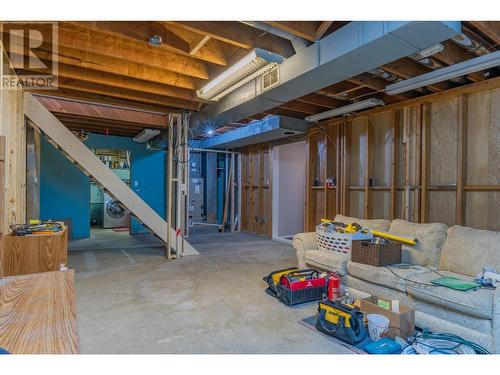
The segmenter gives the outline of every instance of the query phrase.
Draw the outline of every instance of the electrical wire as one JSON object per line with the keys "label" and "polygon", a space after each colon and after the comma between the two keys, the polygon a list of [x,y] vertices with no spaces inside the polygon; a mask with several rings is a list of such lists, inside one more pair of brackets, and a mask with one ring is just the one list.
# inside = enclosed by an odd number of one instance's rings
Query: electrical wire
{"label": "electrical wire", "polygon": [[423,331],[422,333],[418,333],[411,339],[411,345],[407,346],[402,352],[402,354],[490,354],[489,351],[480,345],[468,340],[461,338],[460,336],[449,333],[431,333],[427,331]]}

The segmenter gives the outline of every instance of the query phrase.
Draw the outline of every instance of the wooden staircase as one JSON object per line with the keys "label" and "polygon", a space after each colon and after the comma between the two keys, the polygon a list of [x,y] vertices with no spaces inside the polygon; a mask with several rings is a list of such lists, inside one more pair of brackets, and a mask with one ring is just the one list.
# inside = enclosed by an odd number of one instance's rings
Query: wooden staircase
{"label": "wooden staircase", "polygon": [[24,106],[25,114],[32,122],[34,126],[46,136],[49,141],[86,174],[91,177],[124,206],[144,225],[154,234],[167,244],[170,240],[172,249],[177,256],[199,255],[194,247],[185,240],[181,235],[177,235],[175,230],[114,173],[88,148],[30,93],[24,93]]}

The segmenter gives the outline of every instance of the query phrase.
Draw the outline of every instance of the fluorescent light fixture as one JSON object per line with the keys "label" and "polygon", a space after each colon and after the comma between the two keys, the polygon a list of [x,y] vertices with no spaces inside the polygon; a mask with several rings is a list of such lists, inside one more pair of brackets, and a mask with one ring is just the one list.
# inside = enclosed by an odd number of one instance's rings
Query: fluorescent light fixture
{"label": "fluorescent light fixture", "polygon": [[495,67],[500,65],[500,51],[491,53],[468,60],[456,64],[414,77],[386,86],[386,93],[389,95],[393,95],[412,90],[447,80],[462,76],[475,72]]}
{"label": "fluorescent light fixture", "polygon": [[233,65],[207,84],[197,92],[198,97],[205,100],[218,100],[222,97],[228,94],[257,76],[272,68],[284,60],[282,56],[259,48],[256,48],[246,56]]}
{"label": "fluorescent light fixture", "polygon": [[337,108],[317,114],[309,116],[305,118],[306,121],[316,123],[322,120],[345,114],[358,111],[376,106],[383,106],[385,105],[384,101],[374,98],[369,99],[357,102],[341,107]]}
{"label": "fluorescent light fixture", "polygon": [[157,135],[160,134],[160,130],[154,129],[145,129],[142,131],[137,135],[133,138],[133,141],[137,143],[143,143],[148,141]]}

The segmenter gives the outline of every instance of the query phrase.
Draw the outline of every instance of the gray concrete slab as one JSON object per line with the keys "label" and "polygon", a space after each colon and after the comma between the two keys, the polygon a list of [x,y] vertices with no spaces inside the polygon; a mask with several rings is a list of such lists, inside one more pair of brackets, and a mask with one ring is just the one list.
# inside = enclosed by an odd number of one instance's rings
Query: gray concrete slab
{"label": "gray concrete slab", "polygon": [[[298,320],[315,313],[316,303],[293,307],[283,306],[264,292],[265,284],[260,277],[274,270],[296,264],[295,252],[291,246],[243,233],[218,233],[193,236],[189,239],[202,255],[169,261],[164,258],[160,247],[127,246],[125,235],[114,241],[115,232],[108,232],[98,242],[101,246],[92,246],[92,241],[80,242],[77,250],[69,252],[69,266],[76,269],[77,314],[81,353],[344,353],[353,354],[350,350],[299,324]],[[138,239],[128,238],[134,245]]]}

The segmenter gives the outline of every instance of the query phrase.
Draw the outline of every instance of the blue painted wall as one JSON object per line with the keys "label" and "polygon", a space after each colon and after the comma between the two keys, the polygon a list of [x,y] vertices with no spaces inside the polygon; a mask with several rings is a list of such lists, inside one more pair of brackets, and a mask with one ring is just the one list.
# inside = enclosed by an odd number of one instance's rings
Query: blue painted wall
{"label": "blue painted wall", "polygon": [[[89,206],[90,186],[88,177],[84,174],[46,140],[42,138],[41,157],[40,194],[40,213],[41,219],[72,219],[72,238],[84,238],[90,236],[90,210]],[[165,172],[166,152],[147,150],[145,144],[133,143],[132,138],[91,134],[85,144],[90,148],[98,148],[131,150],[131,188],[161,216],[165,218]],[[132,234],[147,233],[146,229],[133,218],[131,224]]]}

